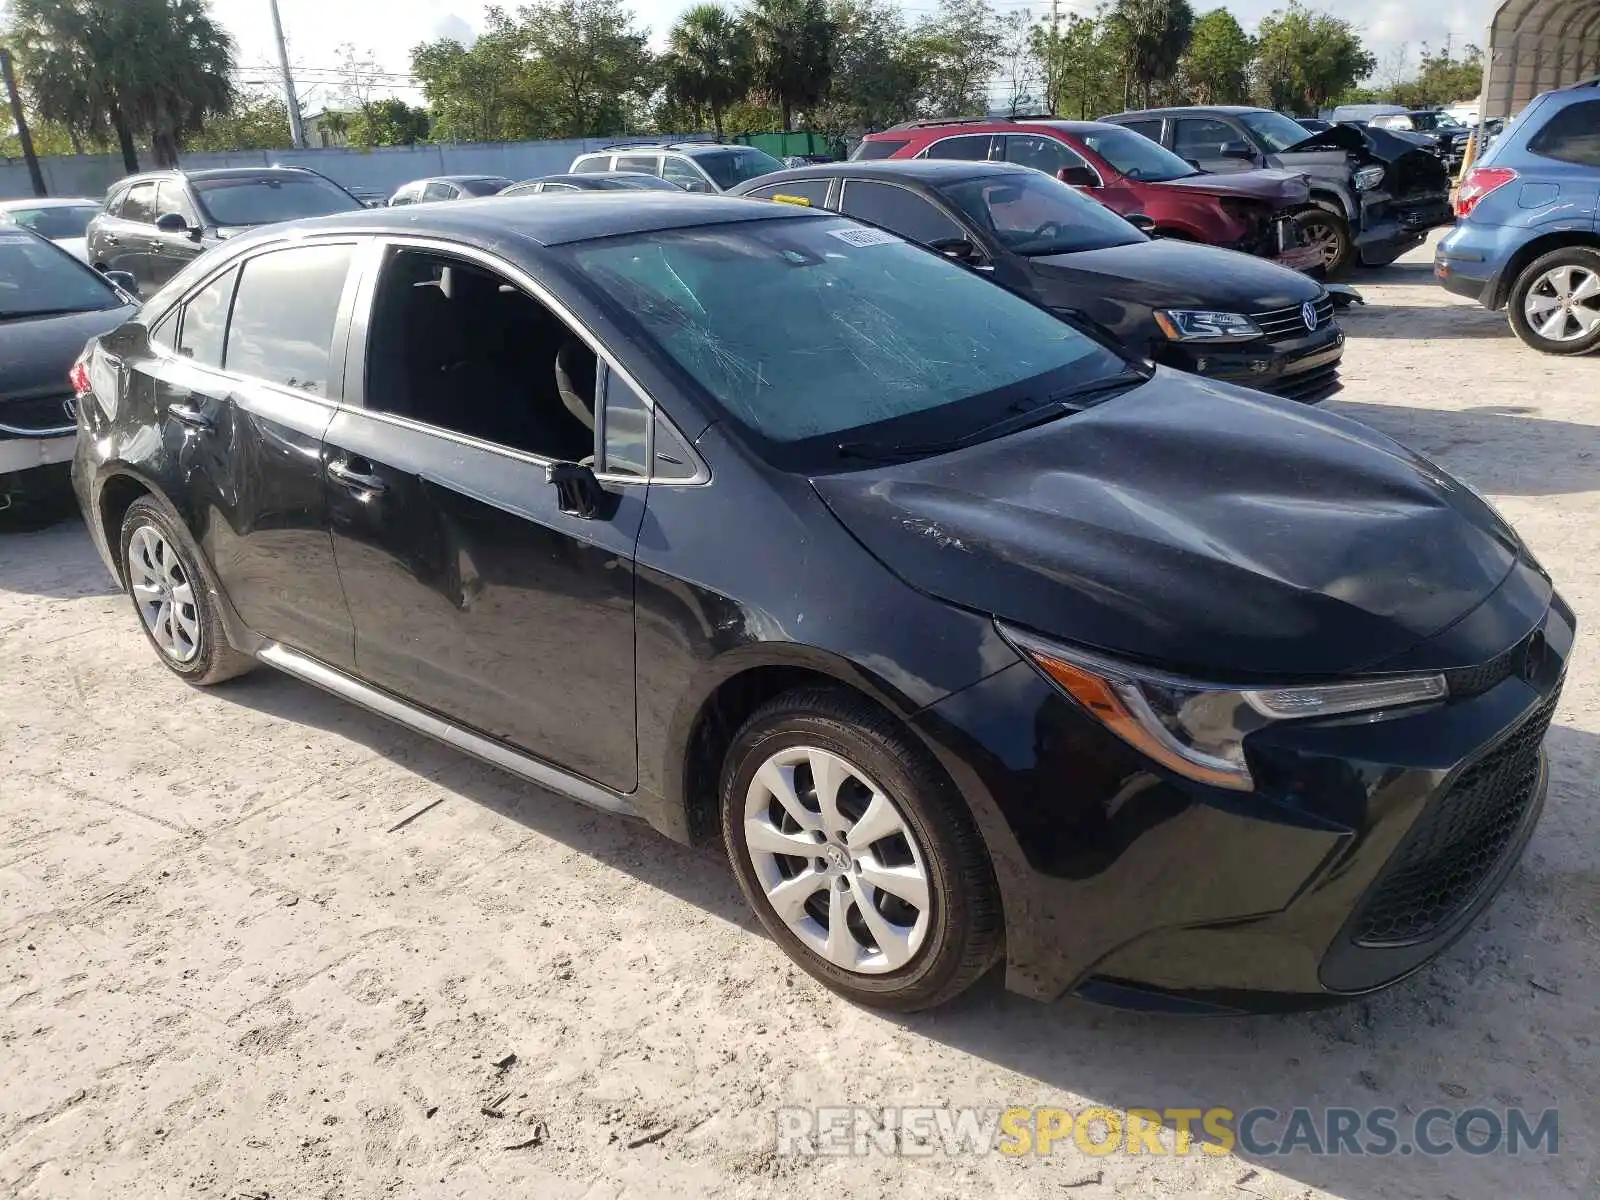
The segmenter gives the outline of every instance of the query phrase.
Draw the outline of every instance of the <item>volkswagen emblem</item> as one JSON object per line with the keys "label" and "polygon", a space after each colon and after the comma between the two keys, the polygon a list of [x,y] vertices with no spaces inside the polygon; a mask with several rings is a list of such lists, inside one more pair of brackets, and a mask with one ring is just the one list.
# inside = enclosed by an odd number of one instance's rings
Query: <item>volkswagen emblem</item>
{"label": "volkswagen emblem", "polygon": [[1301,314],[1304,325],[1308,331],[1315,331],[1320,323],[1315,303],[1308,301],[1301,306]]}

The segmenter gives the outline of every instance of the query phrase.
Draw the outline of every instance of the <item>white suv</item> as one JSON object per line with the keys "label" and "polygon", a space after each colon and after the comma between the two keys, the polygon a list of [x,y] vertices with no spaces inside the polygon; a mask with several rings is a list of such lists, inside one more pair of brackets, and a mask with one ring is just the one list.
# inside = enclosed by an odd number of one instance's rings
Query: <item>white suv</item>
{"label": "white suv", "polygon": [[642,143],[608,147],[603,150],[581,154],[572,161],[569,174],[622,172],[643,173],[662,178],[690,192],[722,193],[752,178],[785,169],[780,161],[754,147],[708,143],[684,143],[669,145]]}

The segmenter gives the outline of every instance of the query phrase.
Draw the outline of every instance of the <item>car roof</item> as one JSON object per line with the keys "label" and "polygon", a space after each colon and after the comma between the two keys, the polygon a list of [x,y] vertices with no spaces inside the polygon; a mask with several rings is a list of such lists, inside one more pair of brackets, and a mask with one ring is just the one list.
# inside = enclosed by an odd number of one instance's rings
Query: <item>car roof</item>
{"label": "car roof", "polygon": [[880,177],[918,182],[930,185],[992,175],[1030,171],[1028,167],[1002,162],[926,159],[887,160],[879,159],[839,163],[813,164],[762,175],[739,185],[734,194],[743,195],[746,188],[762,188],[789,180],[823,179],[844,176],[863,178]]}
{"label": "car roof", "polygon": [[1083,134],[1122,128],[1102,121],[1076,120],[1056,118],[1038,118],[974,117],[966,120],[914,121],[894,126],[889,129],[865,135],[867,140],[899,138],[909,134],[916,135],[924,134],[959,136],[968,131],[1022,131],[1043,127],[1075,134]]}
{"label": "car roof", "polygon": [[130,183],[176,178],[182,178],[192,181],[235,178],[302,178],[308,176],[327,178],[310,168],[298,166],[262,166],[258,167],[232,167],[189,170],[183,169],[170,169],[142,172],[119,179],[112,187]]}
{"label": "car roof", "polygon": [[1125,117],[1157,117],[1202,114],[1236,115],[1275,111],[1258,106],[1244,105],[1214,105],[1210,106],[1179,106],[1138,110],[1129,110],[1109,116],[1105,120],[1112,121]]}
{"label": "car roof", "polygon": [[697,154],[718,151],[732,151],[751,150],[756,148],[743,145],[711,142],[661,143],[649,142],[620,143],[584,152],[576,157],[585,158],[620,154],[653,152],[664,153],[670,152],[693,156]]}
{"label": "car roof", "polygon": [[487,180],[505,179],[510,177],[491,174],[454,174],[425,177],[411,180],[399,186],[403,187],[415,184],[424,184],[432,182],[466,183]]}
{"label": "car roof", "polygon": [[27,209],[88,206],[99,207],[101,201],[87,197],[33,197],[31,198],[13,198],[0,200],[0,211],[11,211],[21,209]]}
{"label": "car roof", "polygon": [[[631,191],[568,196],[558,193],[511,197],[494,196],[443,204],[371,209],[295,221],[292,226],[309,234],[338,231],[441,236],[486,247],[504,243],[509,235],[546,247],[615,236],[809,215],[803,208],[683,192]],[[283,225],[262,226],[262,237],[282,236]]]}

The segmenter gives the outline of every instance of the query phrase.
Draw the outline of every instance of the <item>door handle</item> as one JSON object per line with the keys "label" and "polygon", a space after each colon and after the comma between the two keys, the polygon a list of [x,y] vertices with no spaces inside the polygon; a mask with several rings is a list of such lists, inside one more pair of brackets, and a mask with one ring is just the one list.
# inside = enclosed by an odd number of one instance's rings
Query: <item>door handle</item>
{"label": "door handle", "polygon": [[175,420],[192,428],[203,431],[210,431],[214,426],[213,419],[201,410],[190,406],[174,404],[168,408],[168,414]]}
{"label": "door handle", "polygon": [[353,490],[374,494],[382,493],[386,488],[385,480],[375,474],[358,470],[351,465],[352,461],[366,466],[365,459],[334,459],[329,462],[326,469],[329,476]]}

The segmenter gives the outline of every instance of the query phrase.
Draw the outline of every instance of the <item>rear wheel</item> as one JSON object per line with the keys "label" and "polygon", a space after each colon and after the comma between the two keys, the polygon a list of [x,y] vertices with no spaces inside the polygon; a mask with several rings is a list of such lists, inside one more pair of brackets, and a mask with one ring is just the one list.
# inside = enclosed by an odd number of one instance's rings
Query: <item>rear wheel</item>
{"label": "rear wheel", "polygon": [[722,774],[722,813],[726,847],[742,890],[768,932],[804,970],[851,1000],[889,1010],[910,1011],[937,1006],[961,993],[993,966],[1001,949],[1001,913],[994,873],[970,814],[936,764],[888,715],[843,689],[801,689],[778,697],[753,714],[733,741]]}
{"label": "rear wheel", "polygon": [[153,500],[144,496],[129,506],[122,523],[121,546],[125,585],[147,637],[165,666],[187,681],[201,686],[220,682],[252,669],[255,660],[235,649],[226,639],[216,599],[218,590],[183,528]]}
{"label": "rear wheel", "polygon": [[1540,257],[1523,270],[1514,283],[1508,301],[1508,314],[1513,330],[1523,342],[1544,353],[1560,355],[1584,354],[1600,348],[1600,252],[1580,247],[1566,247]]}
{"label": "rear wheel", "polygon": [[1296,220],[1305,244],[1317,250],[1321,258],[1320,268],[1325,275],[1330,277],[1338,274],[1348,266],[1352,250],[1352,242],[1348,224],[1342,217],[1320,208],[1310,208],[1297,215]]}

